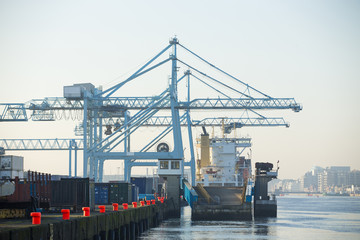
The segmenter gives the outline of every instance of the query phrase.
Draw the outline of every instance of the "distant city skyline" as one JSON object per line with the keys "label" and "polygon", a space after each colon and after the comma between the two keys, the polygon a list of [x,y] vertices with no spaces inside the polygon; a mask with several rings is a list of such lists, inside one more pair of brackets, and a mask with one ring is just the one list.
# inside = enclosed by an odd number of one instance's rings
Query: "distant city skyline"
{"label": "distant city skyline", "polygon": [[[252,140],[252,162],[280,162],[279,178],[298,178],[312,166],[349,166],[353,169],[360,169],[360,102],[357,97],[360,87],[360,1],[354,1],[237,1],[183,1],[179,2],[157,1],[67,1],[0,1],[0,103],[24,103],[32,99],[63,96],[63,86],[89,82],[106,89],[121,81],[167,45],[170,37],[177,36],[180,42],[206,59],[254,87],[273,97],[293,97],[305,107],[299,114],[289,111],[270,111],[263,114],[270,117],[282,117],[290,123],[290,128],[281,127],[267,128],[242,128],[237,131],[238,136],[250,136]],[[53,122],[0,123],[0,138],[74,138],[75,122],[62,120]],[[6,153],[24,156],[25,169],[56,174],[68,174],[68,152],[24,152],[8,152]],[[128,86],[122,94],[129,96],[152,96],[167,86],[169,69],[165,69],[162,76],[157,74]],[[119,161],[105,161],[105,173],[122,166]],[[82,175],[82,155],[78,154],[78,173]],[[231,116],[238,115],[236,111],[223,111],[222,115]],[[199,128],[193,134],[195,139],[202,132]],[[132,146],[136,149],[140,136]],[[146,171],[135,169],[134,174]],[[151,130],[144,130],[141,134],[145,135]]]}
{"label": "distant city skyline", "polygon": [[319,166],[315,166],[305,173],[298,179],[277,179],[270,182],[268,186],[270,191],[276,194],[297,193],[306,193],[313,194],[311,193],[319,194],[341,196],[360,196],[360,169],[353,169],[349,166],[328,166],[324,168]]}

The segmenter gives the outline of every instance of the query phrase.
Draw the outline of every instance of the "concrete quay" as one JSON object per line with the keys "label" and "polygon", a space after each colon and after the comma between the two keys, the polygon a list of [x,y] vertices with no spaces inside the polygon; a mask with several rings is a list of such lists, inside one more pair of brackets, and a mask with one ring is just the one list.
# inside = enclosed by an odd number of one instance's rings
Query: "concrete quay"
{"label": "concrete quay", "polygon": [[47,239],[58,240],[69,240],[73,239],[80,240],[82,239],[91,240],[135,239],[145,231],[156,226],[164,220],[172,216],[171,212],[173,212],[171,200],[165,200],[164,203],[157,202],[155,205],[147,205],[134,208],[130,206],[126,211],[119,207],[119,211],[112,211],[112,206],[107,206],[105,214],[97,211],[91,213],[89,217],[85,217],[80,214],[71,214],[69,220],[62,220],[62,214],[42,214],[41,224],[37,225],[32,225],[31,219],[5,220],[0,220],[0,240],[43,240]]}

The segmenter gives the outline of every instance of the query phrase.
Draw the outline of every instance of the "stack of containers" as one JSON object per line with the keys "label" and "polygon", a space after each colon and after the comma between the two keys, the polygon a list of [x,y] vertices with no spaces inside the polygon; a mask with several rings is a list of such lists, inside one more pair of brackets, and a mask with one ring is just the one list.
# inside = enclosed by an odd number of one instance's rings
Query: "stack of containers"
{"label": "stack of containers", "polygon": [[128,202],[128,203],[132,202],[131,196],[132,192],[131,184],[127,182],[125,183],[123,183],[119,186],[122,186],[119,188],[120,202],[123,201],[124,203]]}
{"label": "stack of containers", "polygon": [[51,190],[52,194],[51,201],[51,207],[72,207],[74,211],[81,211],[83,206],[89,206],[93,207],[93,203],[92,201],[94,194],[94,188],[91,186],[93,185],[89,179],[90,178],[63,178],[59,181],[51,181]]}
{"label": "stack of containers", "polygon": [[132,191],[132,184],[131,184],[127,182],[112,182],[108,183],[96,183],[95,186],[95,204],[100,205],[106,205],[114,203],[122,204],[123,203],[130,203],[134,201],[133,199],[138,199],[138,190],[134,189],[134,191]]}

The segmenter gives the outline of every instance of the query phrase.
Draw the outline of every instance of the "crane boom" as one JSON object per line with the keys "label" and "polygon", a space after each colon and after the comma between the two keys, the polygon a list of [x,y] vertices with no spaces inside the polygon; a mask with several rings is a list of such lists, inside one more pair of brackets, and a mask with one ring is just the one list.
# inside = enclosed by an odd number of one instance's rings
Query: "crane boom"
{"label": "crane boom", "polygon": [[7,151],[13,151],[32,150],[30,151],[39,150],[69,150],[70,147],[76,146],[78,150],[82,150],[83,148],[83,139],[0,139],[0,147],[4,148]]}

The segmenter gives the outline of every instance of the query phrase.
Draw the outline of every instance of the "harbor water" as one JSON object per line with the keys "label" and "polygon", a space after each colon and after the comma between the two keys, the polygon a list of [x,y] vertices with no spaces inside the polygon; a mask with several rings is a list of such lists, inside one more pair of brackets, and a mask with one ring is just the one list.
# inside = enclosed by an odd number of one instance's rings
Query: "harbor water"
{"label": "harbor water", "polygon": [[182,208],[182,214],[180,219],[172,219],[164,221],[159,227],[150,230],[142,235],[140,239],[157,239],[155,240],[165,239],[268,239],[360,239],[360,197],[322,197],[311,196],[307,197],[293,196],[285,196],[283,197],[278,197],[278,217],[274,218],[248,221],[191,221],[191,207],[186,207]]}

